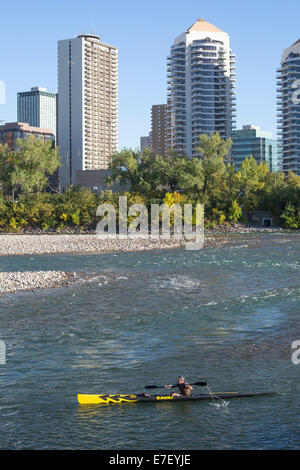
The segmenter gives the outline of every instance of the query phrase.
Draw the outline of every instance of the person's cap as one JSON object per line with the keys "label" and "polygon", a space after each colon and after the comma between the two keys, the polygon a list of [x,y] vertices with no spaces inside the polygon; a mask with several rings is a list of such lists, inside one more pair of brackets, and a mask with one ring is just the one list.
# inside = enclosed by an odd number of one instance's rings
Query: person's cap
{"label": "person's cap", "polygon": [[177,379],[179,380],[183,380],[184,382],[184,377],[182,376],[178,376]]}

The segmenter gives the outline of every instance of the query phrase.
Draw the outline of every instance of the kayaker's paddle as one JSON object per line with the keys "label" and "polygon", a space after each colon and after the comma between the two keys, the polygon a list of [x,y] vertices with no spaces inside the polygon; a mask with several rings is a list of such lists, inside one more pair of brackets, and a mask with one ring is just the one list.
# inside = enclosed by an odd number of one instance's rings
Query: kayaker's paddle
{"label": "kayaker's paddle", "polygon": [[[151,385],[143,387],[146,389],[154,389],[163,388],[166,386],[158,386],[154,385]],[[205,386],[208,384],[205,382],[198,382],[194,383],[189,385],[192,385]]]}

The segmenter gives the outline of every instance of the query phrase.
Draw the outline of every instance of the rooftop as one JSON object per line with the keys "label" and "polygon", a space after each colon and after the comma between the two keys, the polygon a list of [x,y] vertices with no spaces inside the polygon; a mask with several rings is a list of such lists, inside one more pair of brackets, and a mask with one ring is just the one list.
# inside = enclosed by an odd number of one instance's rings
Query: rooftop
{"label": "rooftop", "polygon": [[194,31],[198,31],[217,32],[223,32],[223,31],[210,23],[206,21],[202,18],[199,18],[191,27],[187,29],[187,32]]}
{"label": "rooftop", "polygon": [[31,91],[42,91],[47,92],[47,89],[43,87],[39,87],[41,86],[37,87],[33,87],[32,86]]}
{"label": "rooftop", "polygon": [[32,133],[43,134],[49,134],[53,135],[53,130],[30,126],[28,123],[16,122],[12,122],[14,123],[5,123],[4,125],[0,126],[0,131],[20,131]]}
{"label": "rooftop", "polygon": [[298,39],[294,44],[293,42],[292,46],[296,45],[300,43],[300,39]]}
{"label": "rooftop", "polygon": [[100,36],[99,36],[95,34],[81,34],[77,36],[77,38],[81,38],[81,37],[89,39],[89,38],[92,39],[100,40]]}

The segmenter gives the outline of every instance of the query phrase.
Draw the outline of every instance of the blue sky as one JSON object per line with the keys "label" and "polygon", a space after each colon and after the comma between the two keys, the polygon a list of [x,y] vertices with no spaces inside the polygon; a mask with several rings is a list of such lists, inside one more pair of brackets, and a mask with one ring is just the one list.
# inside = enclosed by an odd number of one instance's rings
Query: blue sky
{"label": "blue sky", "polygon": [[235,0],[215,0],[211,2],[195,0],[153,0],[149,2],[138,0],[87,0],[83,2],[65,0],[46,2],[31,0],[17,2],[3,2],[0,11],[1,18],[0,41],[1,54],[0,65],[0,79],[6,83],[6,104],[0,104],[0,119],[9,122],[16,121],[16,92],[29,90],[33,86],[44,86],[50,91],[57,92],[57,41],[95,30],[102,41],[119,47],[119,147],[138,147],[140,135],[147,135],[150,129],[150,110],[152,105],[166,102],[166,58],[173,40],[201,17],[230,34],[231,47],[237,58],[237,125],[254,124],[276,135],[276,70],[280,63],[282,50],[300,38],[300,0],[253,0],[249,3]]}

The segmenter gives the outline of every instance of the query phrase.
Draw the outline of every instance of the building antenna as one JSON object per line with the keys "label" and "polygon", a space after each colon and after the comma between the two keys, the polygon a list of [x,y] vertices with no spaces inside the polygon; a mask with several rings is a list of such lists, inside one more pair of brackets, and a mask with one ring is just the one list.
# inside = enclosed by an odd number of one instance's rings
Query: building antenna
{"label": "building antenna", "polygon": [[93,24],[91,24],[91,29],[90,33],[93,35],[96,35],[95,29]]}

